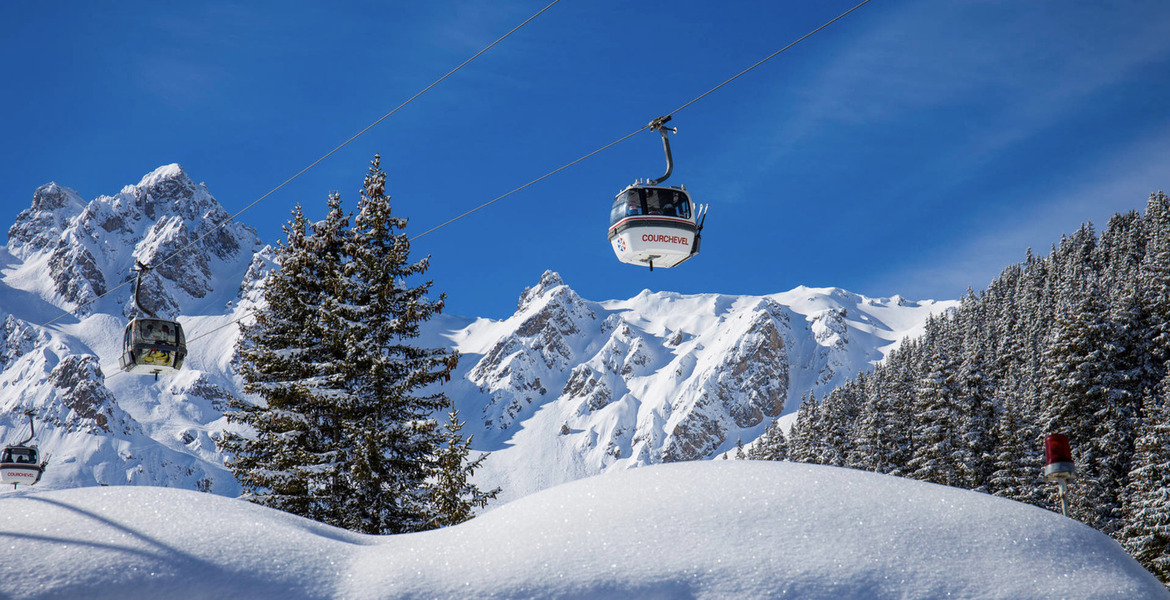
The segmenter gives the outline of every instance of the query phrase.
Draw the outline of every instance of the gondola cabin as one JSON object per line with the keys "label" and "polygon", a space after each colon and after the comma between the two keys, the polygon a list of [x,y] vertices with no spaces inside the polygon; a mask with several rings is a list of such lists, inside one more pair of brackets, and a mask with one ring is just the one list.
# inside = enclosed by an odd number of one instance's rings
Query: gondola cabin
{"label": "gondola cabin", "polygon": [[7,484],[20,485],[31,485],[38,482],[43,472],[43,468],[39,461],[39,453],[35,446],[14,445],[5,447],[0,456],[0,482]]}
{"label": "gondola cabin", "polygon": [[155,318],[135,318],[125,327],[123,352],[120,360],[122,369],[127,372],[138,374],[171,374],[181,369],[187,353],[183,329],[178,322]]}
{"label": "gondola cabin", "polygon": [[661,187],[634,184],[617,195],[612,206],[608,238],[617,257],[621,262],[643,266],[668,268],[676,266],[698,253],[703,207],[694,204],[684,187]]}

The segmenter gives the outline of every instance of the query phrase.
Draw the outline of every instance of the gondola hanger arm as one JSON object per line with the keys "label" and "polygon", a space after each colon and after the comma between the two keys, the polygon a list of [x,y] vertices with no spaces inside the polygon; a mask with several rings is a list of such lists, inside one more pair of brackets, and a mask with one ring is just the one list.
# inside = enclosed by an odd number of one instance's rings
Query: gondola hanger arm
{"label": "gondola hanger arm", "polygon": [[649,128],[657,131],[661,134],[667,163],[666,171],[664,175],[657,179],[649,181],[649,185],[657,185],[669,178],[673,170],[673,161],[668,136],[668,132],[677,133],[677,128],[666,127],[665,124],[672,119],[672,115],[666,115],[655,118],[649,125]]}

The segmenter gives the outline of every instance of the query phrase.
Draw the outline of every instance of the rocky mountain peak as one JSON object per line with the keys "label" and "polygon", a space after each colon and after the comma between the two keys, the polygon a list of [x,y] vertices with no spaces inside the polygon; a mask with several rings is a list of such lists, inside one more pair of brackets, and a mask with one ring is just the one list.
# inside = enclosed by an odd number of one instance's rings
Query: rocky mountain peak
{"label": "rocky mountain peak", "polygon": [[178,216],[188,219],[200,217],[202,212],[208,208],[212,199],[204,186],[195,184],[179,164],[169,164],[161,167],[143,177],[137,185],[124,187],[123,194],[128,194],[134,198],[137,206],[148,219],[157,220],[163,216]]}
{"label": "rocky mountain peak", "polygon": [[520,296],[517,307],[517,312],[521,312],[536,299],[555,287],[563,286],[564,282],[558,273],[550,270],[546,270],[537,284],[532,287],[526,287]]}
{"label": "rocky mountain peak", "polygon": [[546,381],[557,378],[575,362],[580,360],[577,350],[595,327],[596,316],[590,306],[565,284],[556,272],[546,271],[536,286],[528,288],[521,295],[517,313],[509,320],[515,323],[511,333],[499,339],[469,373],[468,379],[492,396],[483,409],[485,427],[506,429],[538,399],[549,393]]}
{"label": "rocky mountain peak", "polygon": [[52,182],[39,187],[35,192],[30,207],[20,213],[8,232],[8,248],[15,256],[23,258],[29,254],[46,248],[59,239],[71,220],[84,210],[85,203],[76,191]]}
{"label": "rocky mountain peak", "polygon": [[68,213],[76,214],[84,207],[84,203],[76,191],[60,185],[55,182],[51,182],[42,186],[35,191],[32,205],[29,210],[34,211],[55,211],[66,207]]}
{"label": "rocky mountain peak", "polygon": [[126,186],[115,196],[102,196],[86,203],[74,191],[54,183],[40,187],[34,195],[32,206],[21,214],[9,233],[9,247],[13,255],[31,264],[33,255],[48,255],[48,277],[58,301],[72,310],[88,314],[90,303],[104,295],[116,283],[126,280],[136,260],[155,268],[150,276],[151,302],[161,315],[174,312],[182,303],[183,296],[202,299],[212,290],[214,263],[248,261],[260,242],[252,229],[230,220],[230,215],[201,184],[194,183],[180,165],[170,163],[147,174],[135,185]]}

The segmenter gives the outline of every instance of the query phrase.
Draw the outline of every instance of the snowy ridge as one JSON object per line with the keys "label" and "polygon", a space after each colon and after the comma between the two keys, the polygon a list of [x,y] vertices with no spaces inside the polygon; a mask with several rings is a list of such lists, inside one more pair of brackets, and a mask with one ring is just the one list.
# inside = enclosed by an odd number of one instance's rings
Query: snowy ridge
{"label": "snowy ridge", "polygon": [[852,600],[879,598],[920,599],[1166,599],[1170,593],[1108,537],[1080,523],[1042,509],[978,493],[859,471],[793,463],[732,460],[665,465],[585,479],[535,494],[460,525],[429,532],[391,536],[360,535],[241,501],[181,490],[125,487],[22,492],[0,497],[7,524],[0,537],[17,561],[5,561],[0,596],[8,598],[84,597],[96,600],[135,597],[354,598],[781,598]]}
{"label": "snowy ridge", "polygon": [[521,295],[515,315],[502,321],[478,320],[447,336],[463,356],[460,372],[476,389],[449,388],[481,449],[493,451],[480,476],[483,485],[504,488],[502,498],[513,499],[556,484],[609,470],[716,457],[759,436],[774,417],[794,413],[801,397],[809,393],[821,395],[880,360],[907,336],[919,333],[927,317],[956,305],[952,302],[910,302],[900,298],[872,299],[833,288],[802,288],[767,296],[690,295],[646,291],[626,301],[584,301],[551,270]]}
{"label": "snowy ridge", "polygon": [[[117,193],[87,202],[57,183],[42,186],[9,231],[9,245],[0,252],[0,318],[6,318],[0,357],[0,439],[8,440],[25,427],[20,411],[36,409],[40,447],[54,457],[38,489],[98,485],[153,484],[235,495],[239,489],[215,443],[228,427],[223,414],[231,397],[243,397],[233,361],[238,325],[260,301],[265,274],[274,267],[272,254],[243,223],[212,230],[228,216],[204,185],[193,183],[178,165],[165,165]],[[908,335],[918,334],[926,318],[956,303],[867,298],[834,288],[800,288],[769,296],[691,295],[646,291],[629,300],[592,301],[582,298],[551,270],[520,295],[515,315],[501,321],[442,315],[426,325],[418,344],[451,347],[463,354],[455,379],[441,389],[455,401],[478,450],[493,452],[478,475],[484,488],[504,487],[503,499],[514,499],[557,484],[607,471],[679,461],[715,458],[758,437],[774,417],[794,413],[803,394],[822,394],[878,361]],[[192,343],[184,372],[159,381],[118,371],[122,330],[133,302],[128,270],[136,260],[157,266],[144,280],[144,301],[161,315],[177,315]],[[184,247],[172,265],[158,262]]]}

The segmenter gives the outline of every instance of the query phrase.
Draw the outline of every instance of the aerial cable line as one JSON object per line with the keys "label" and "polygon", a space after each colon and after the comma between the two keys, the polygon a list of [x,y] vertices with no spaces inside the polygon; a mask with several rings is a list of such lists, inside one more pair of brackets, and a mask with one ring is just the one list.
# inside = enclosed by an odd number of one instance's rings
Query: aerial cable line
{"label": "aerial cable line", "polygon": [[409,241],[413,241],[456,221],[509,196],[583,161],[628,139],[648,128],[649,124],[623,137],[582,156],[575,160],[549,172],[498,197],[482,204],[466,212],[443,223],[414,236]]}
{"label": "aerial cable line", "polygon": [[[723,87],[848,15],[869,2],[871,0],[864,0],[848,10],[802,36],[684,104],[666,115],[657,118],[638,129],[524,184],[516,188],[410,238],[411,242],[457,221],[560,172],[612,147],[644,131],[664,122],[666,118],[685,109]],[[190,338],[189,342],[205,337],[219,330],[243,320],[252,315],[251,310],[241,317]],[[516,28],[517,29],[555,4],[556,0]]]}
{"label": "aerial cable line", "polygon": [[801,42],[822,30],[856,10],[871,0],[863,0],[863,1],[829,21],[769,55],[723,82],[713,88],[684,104],[667,115],[672,115],[685,109],[698,101],[732,82],[740,77]]}
{"label": "aerial cable line", "polygon": [[[151,268],[168,263],[181,253],[191,248],[209,236],[225,227],[246,211],[278,191],[370,130],[445,80],[489,50],[557,4],[561,0],[554,0],[457,66],[366,127],[243,208],[222,221],[206,233],[156,263]],[[130,279],[94,298],[78,306],[77,310],[113,293],[129,284]],[[40,326],[45,327],[72,313],[72,311],[66,311]]]}
{"label": "aerial cable line", "polygon": [[769,55],[667,114],[657,118],[639,129],[547,173],[525,184],[465,212],[443,223],[414,236],[409,240],[413,241],[446,226],[549,177],[581,162],[630,138],[667,120],[673,115],[683,110],[775,57],[836,22],[871,1],[864,0],[848,10]]}

